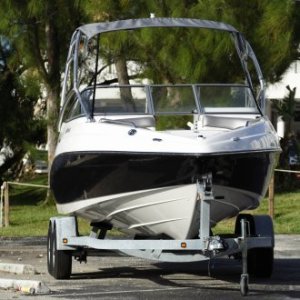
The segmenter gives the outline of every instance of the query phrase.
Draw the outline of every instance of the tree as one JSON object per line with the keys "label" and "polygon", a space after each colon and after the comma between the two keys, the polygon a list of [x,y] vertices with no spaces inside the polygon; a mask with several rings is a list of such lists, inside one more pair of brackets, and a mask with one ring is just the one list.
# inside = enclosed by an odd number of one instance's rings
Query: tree
{"label": "tree", "polygon": [[276,100],[272,101],[273,104],[279,116],[281,116],[283,121],[285,122],[285,123],[284,135],[286,139],[290,133],[291,134],[295,115],[296,111],[295,112],[296,104],[295,96],[296,92],[296,88],[291,89],[289,85],[285,87],[288,89],[288,94],[281,100]]}
{"label": "tree", "polygon": [[263,0],[241,1],[237,0],[217,0],[213,1],[203,0],[193,7],[191,15],[195,17],[209,19],[226,22],[236,27],[239,31],[243,33],[250,42],[259,59],[265,77],[268,82],[275,82],[279,80],[283,74],[293,61],[299,58],[298,46],[300,42],[300,7],[295,0],[291,0],[275,1]]}
{"label": "tree", "polygon": [[48,160],[50,166],[53,159],[56,143],[57,133],[56,126],[59,108],[60,83],[63,66],[61,62],[65,60],[71,34],[80,23],[82,18],[80,7],[80,1],[62,0],[42,0],[38,1],[30,0],[26,1],[10,0],[5,0],[1,2],[2,8],[0,14],[1,17],[0,30],[12,40],[15,51],[14,57],[10,60],[10,64],[15,64],[21,61],[21,71],[30,70],[37,70],[36,74],[39,81],[43,83],[47,93],[47,130]]}
{"label": "tree", "polygon": [[[188,17],[221,21],[228,23],[234,26],[245,35],[253,47],[259,59],[265,77],[268,82],[277,82],[293,60],[299,57],[298,47],[300,40],[300,8],[294,0],[277,1],[259,0],[248,1],[230,0],[203,0],[199,1],[191,0],[179,1],[153,0],[143,1],[124,0],[116,1],[103,0],[99,2],[86,3],[85,9],[93,21],[110,21],[129,18],[149,17],[152,12],[157,17]],[[218,36],[217,47],[211,47],[216,42],[212,37],[194,34],[184,35],[179,28],[174,34],[167,37],[164,31],[156,31],[155,36],[147,33],[138,41],[134,41],[134,54],[127,49],[119,52],[127,54],[126,60],[134,60],[145,59],[152,63],[151,69],[147,69],[147,75],[155,81],[164,81],[168,82],[188,80],[198,82],[211,82],[213,76],[219,76],[219,80],[237,81],[236,75],[240,71],[236,64],[232,63],[229,77],[224,71],[224,56],[229,59],[233,52],[228,41]],[[205,55],[199,57],[199,53],[194,50],[198,48],[205,54],[211,54],[208,61]],[[120,38],[115,38],[114,42],[120,45]]]}
{"label": "tree", "polygon": [[[132,18],[149,17],[151,12],[157,17],[190,17],[223,21],[231,24],[244,33],[256,52],[267,80],[271,82],[277,81],[292,61],[299,57],[298,47],[300,39],[300,10],[295,1],[291,0],[276,1],[260,0],[245,1],[233,0],[176,0],[172,1],[162,0],[122,0],[116,1],[106,0],[96,1],[64,0],[23,0],[3,0],[1,4],[0,19],[0,32],[11,40],[15,51],[13,55],[8,61],[11,70],[18,70],[18,74],[24,74],[25,69],[31,74],[35,74],[36,79],[44,84],[47,94],[47,124],[49,155],[49,165],[52,161],[56,142],[56,124],[59,108],[60,80],[71,34],[77,26],[82,23]],[[162,81],[169,82],[177,81],[204,82],[211,81],[212,76],[224,77],[223,66],[223,59],[224,55],[230,58],[231,49],[222,37],[218,38],[217,43],[218,47],[212,48],[213,39],[209,37],[196,36],[192,33],[184,36],[179,28],[174,34],[165,39],[163,30],[155,36],[151,36],[146,30],[141,40],[131,39],[131,43],[124,44],[121,37],[114,41],[115,45],[121,44],[120,48],[115,48],[108,59],[117,64],[119,82],[125,83],[129,81],[127,66],[129,59],[137,62],[146,61],[142,66],[141,75],[152,78],[154,82]],[[233,66],[226,80],[236,80],[237,70]],[[211,57],[208,61],[196,51],[196,46]],[[154,38],[154,42],[150,43],[150,38]]]}
{"label": "tree", "polygon": [[[34,129],[36,126],[36,122],[32,120],[33,110],[33,104],[35,99],[39,93],[39,89],[36,84],[31,82],[31,76],[27,76],[26,79],[19,75],[18,70],[20,68],[12,69],[8,66],[8,61],[14,52],[14,50],[8,38],[4,36],[0,36],[0,113],[0,182],[6,174],[8,170],[18,165],[20,159],[24,153],[24,143],[31,140]],[[28,88],[29,84],[32,88],[27,91],[26,85]]]}
{"label": "tree", "polygon": [[[296,114],[296,99],[295,101],[296,88],[291,88],[290,86],[286,86],[288,93],[282,100],[273,100],[272,103],[277,112],[278,115],[281,116],[284,123],[284,137],[280,141],[282,151],[278,162],[279,168],[286,169],[290,169],[297,170],[299,157],[299,149],[300,151],[299,145],[296,139],[295,133],[292,131],[294,119]],[[298,179],[292,174],[287,175],[279,173],[275,176],[276,184],[276,188],[279,190],[290,190],[294,187],[298,187]]]}
{"label": "tree", "polygon": [[[33,0],[22,1],[14,0],[4,0],[1,2],[0,19],[0,32],[3,32],[12,42],[15,50],[13,57],[8,61],[12,69],[16,69],[19,64],[18,74],[25,77],[29,74],[35,74],[36,80],[44,85],[47,96],[47,134],[48,156],[48,164],[50,169],[54,156],[57,137],[57,124],[59,109],[60,85],[62,71],[64,67],[62,63],[65,59],[67,55],[69,41],[72,33],[82,20],[82,12],[80,8],[80,1],[66,0],[41,0],[37,1]],[[51,199],[49,191],[47,195],[46,203]]]}
{"label": "tree", "polygon": [[0,104],[0,147],[1,151],[0,172],[0,182],[7,170],[17,163],[18,163],[24,152],[24,143],[31,140],[33,131],[32,129],[35,125],[32,119],[33,110],[33,106],[35,98],[27,94],[24,87],[24,82],[22,82],[16,72],[13,72],[5,66],[5,70],[0,73],[0,93],[1,97]]}
{"label": "tree", "polygon": [[[172,82],[168,62],[161,62],[167,57],[162,49],[167,48],[173,50],[176,43],[176,36],[168,43],[166,39],[165,31],[160,32],[156,31],[156,35],[151,33],[151,31],[144,31],[141,35],[137,35],[137,39],[129,34],[121,33],[112,34],[107,38],[103,38],[102,41],[110,50],[107,58],[107,62],[114,63],[116,66],[118,82],[124,84],[129,82],[127,65],[129,61],[135,61],[135,63],[146,62],[151,64],[151,68],[147,68],[146,72],[142,72],[141,76],[147,76],[155,81],[160,81],[162,78],[169,82]],[[149,18],[151,13],[155,13],[157,17],[161,16],[174,17],[187,16],[190,6],[198,1],[191,0],[181,1],[180,0],[168,1],[163,0],[155,1],[151,1],[142,0],[138,1],[130,0],[111,1],[103,0],[105,1],[88,3],[85,8],[91,19],[96,22],[111,21],[123,19],[138,18]]]}
{"label": "tree", "polygon": [[[84,8],[91,21],[96,22],[111,21],[123,19],[136,18],[141,17],[142,8],[144,7],[144,0],[140,1],[131,0],[109,1],[104,1],[98,2],[96,1],[88,3],[86,1]],[[117,38],[112,41],[112,39],[104,40],[104,43],[110,44],[110,49],[113,49],[113,53],[111,50],[106,57],[106,63],[109,64],[114,63],[116,67],[118,83],[123,84],[129,84],[129,78],[126,59],[126,54],[128,51],[132,52],[133,45],[129,42],[122,39],[122,35],[118,35]],[[103,51],[101,55],[105,55]],[[111,44],[116,46],[111,47]]]}

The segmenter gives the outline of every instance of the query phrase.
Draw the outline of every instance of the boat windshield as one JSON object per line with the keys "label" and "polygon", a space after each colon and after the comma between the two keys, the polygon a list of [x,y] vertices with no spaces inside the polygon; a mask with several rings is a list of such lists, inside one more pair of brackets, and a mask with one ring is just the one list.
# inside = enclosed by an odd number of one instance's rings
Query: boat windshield
{"label": "boat windshield", "polygon": [[69,105],[65,112],[65,120],[72,119],[84,115],[86,110],[88,114],[101,115],[146,115],[190,115],[203,113],[207,114],[214,113],[222,114],[226,113],[237,114],[258,114],[259,112],[250,90],[247,86],[239,85],[218,85],[208,84],[206,85],[161,85],[109,86],[98,86],[93,97],[94,92],[93,87],[86,88],[81,94],[84,108],[74,96],[74,101],[68,101]]}
{"label": "boat windshield", "polygon": [[81,27],[73,33],[64,75],[61,104],[60,125],[64,122],[80,116],[86,116],[89,120],[93,120],[94,116],[103,115],[137,114],[142,115],[187,115],[192,116],[196,114],[264,114],[264,80],[255,55],[251,47],[241,34],[231,26],[225,24],[202,20],[184,19],[155,18],[151,19],[125,20],[116,22],[91,24]]}
{"label": "boat windshield", "polygon": [[250,90],[248,87],[240,85],[188,85],[178,86],[151,86],[153,105],[155,114],[180,114],[203,113],[259,113]]}

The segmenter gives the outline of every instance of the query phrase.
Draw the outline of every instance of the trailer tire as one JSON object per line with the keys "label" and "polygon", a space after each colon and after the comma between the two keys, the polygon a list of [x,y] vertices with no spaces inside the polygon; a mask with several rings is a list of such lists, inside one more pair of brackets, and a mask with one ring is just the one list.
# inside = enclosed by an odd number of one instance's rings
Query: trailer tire
{"label": "trailer tire", "polygon": [[70,251],[62,250],[58,250],[57,247],[56,232],[56,228],[55,221],[52,225],[50,221],[48,233],[48,253],[47,257],[48,265],[48,270],[51,275],[56,279],[69,279],[71,274],[72,264],[72,256]]}
{"label": "trailer tire", "polygon": [[260,278],[267,278],[271,277],[273,269],[274,253],[273,248],[256,248],[252,249],[248,249],[248,270],[249,274],[255,277]]}
{"label": "trailer tire", "polygon": [[240,291],[242,296],[244,296],[248,295],[249,290],[248,279],[248,275],[244,276],[246,275],[242,275],[241,277],[240,284]]}
{"label": "trailer tire", "polygon": [[53,244],[51,239],[52,231],[52,222],[50,221],[49,223],[47,239],[47,266],[48,272],[51,276],[53,272]]}
{"label": "trailer tire", "polygon": [[[263,248],[255,248],[249,249],[247,253],[247,257],[248,273],[254,277],[261,278],[267,278],[271,277],[273,269],[274,255],[274,247],[265,247]],[[274,238],[273,223],[271,218],[267,215],[260,215],[240,214],[237,218],[235,229],[235,234],[239,237],[241,233],[240,224],[241,219],[244,219],[249,222],[249,227],[247,227],[247,234],[249,234],[253,237],[258,236],[265,237],[263,236],[271,237],[274,245]]]}

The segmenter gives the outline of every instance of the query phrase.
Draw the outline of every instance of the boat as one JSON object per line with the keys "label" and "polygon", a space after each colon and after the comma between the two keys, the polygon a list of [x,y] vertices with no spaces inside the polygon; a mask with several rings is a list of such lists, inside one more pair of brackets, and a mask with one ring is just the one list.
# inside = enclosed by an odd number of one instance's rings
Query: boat
{"label": "boat", "polygon": [[[278,137],[270,121],[265,113],[264,80],[258,61],[250,45],[236,29],[228,24],[206,20],[179,18],[144,18],[89,24],[77,28],[72,37],[65,70],[62,92],[58,142],[50,174],[50,185],[55,197],[58,213],[85,218],[93,225],[98,224],[113,227],[139,238],[194,239],[199,235],[200,210],[199,183],[204,180],[212,191],[214,199],[210,204],[210,229],[223,219],[237,216],[240,212],[258,207],[266,192],[280,149]],[[132,59],[132,47],[139,41],[143,41],[143,30],[156,30],[158,35],[172,33],[173,28],[177,34],[182,31],[219,33],[226,34],[232,43],[242,74],[236,82],[209,82],[205,79],[202,83],[195,80],[190,83],[183,82],[182,77],[176,82],[157,82],[158,76],[151,78],[145,70],[150,60],[143,64]],[[129,69],[127,81],[110,75],[103,70],[115,70],[116,38],[104,39],[105,35],[112,36],[121,32],[131,40],[134,33],[138,31],[138,38],[126,44],[126,39],[119,39],[127,46],[125,66]],[[109,65],[106,69],[99,66],[104,62]],[[213,56],[215,48],[208,54]],[[189,50],[194,53],[194,45]]]}

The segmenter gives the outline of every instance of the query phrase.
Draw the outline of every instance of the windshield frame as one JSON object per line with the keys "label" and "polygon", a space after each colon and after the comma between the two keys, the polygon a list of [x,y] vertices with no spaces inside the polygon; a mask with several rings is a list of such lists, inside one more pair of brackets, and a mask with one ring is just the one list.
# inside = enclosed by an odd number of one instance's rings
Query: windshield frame
{"label": "windshield frame", "polygon": [[[264,114],[265,102],[265,84],[262,73],[255,55],[249,43],[244,39],[243,35],[230,25],[223,23],[205,20],[178,18],[151,18],[147,19],[134,19],[111,22],[97,23],[84,25],[76,29],[72,36],[65,71],[65,76],[63,82],[61,101],[61,117],[59,121],[59,129],[63,120],[64,108],[70,98],[68,93],[75,93],[83,109],[85,115],[88,121],[94,121],[93,110],[86,109],[86,106],[82,97],[82,93],[80,85],[80,80],[78,80],[78,63],[81,44],[80,41],[84,40],[85,46],[96,35],[112,31],[133,30],[148,27],[189,27],[221,30],[226,31],[233,37],[235,47],[243,68],[247,85],[250,89],[258,111],[262,115]],[[256,96],[252,81],[247,66],[247,59],[251,59],[254,65],[257,76],[259,80],[259,90]],[[68,90],[68,78],[71,78],[71,86]],[[97,86],[97,82],[94,79],[94,90]],[[97,76],[97,67],[94,75]],[[195,98],[196,97],[195,88],[194,89]],[[151,98],[151,93],[147,96]]]}

